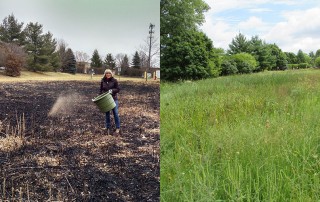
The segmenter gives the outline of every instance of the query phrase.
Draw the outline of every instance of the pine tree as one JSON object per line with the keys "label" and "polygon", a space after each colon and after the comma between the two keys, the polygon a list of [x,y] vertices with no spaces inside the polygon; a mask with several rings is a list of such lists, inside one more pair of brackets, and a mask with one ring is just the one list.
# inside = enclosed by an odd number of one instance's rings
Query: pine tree
{"label": "pine tree", "polygon": [[38,23],[29,23],[25,29],[26,43],[26,48],[29,55],[28,65],[28,69],[34,71],[51,71],[56,69],[58,64],[57,64],[55,52],[56,48],[56,44],[57,44],[55,39],[53,39],[53,35],[49,32],[43,35],[42,25]]}
{"label": "pine tree", "polygon": [[125,69],[129,68],[129,60],[127,55],[125,53],[125,55],[121,64],[121,68]]}
{"label": "pine tree", "polygon": [[140,57],[138,53],[138,52],[137,50],[133,56],[132,65],[133,68],[140,69],[141,66],[140,61]]}
{"label": "pine tree", "polygon": [[101,66],[102,68],[102,61],[100,57],[97,49],[95,49],[91,59],[91,67],[95,68],[94,67],[100,68]]}
{"label": "pine tree", "polygon": [[24,33],[22,29],[24,23],[19,23],[13,14],[12,14],[5,18],[4,18],[3,22],[0,26],[0,40],[7,43],[15,43],[19,45],[23,45],[24,43]]}
{"label": "pine tree", "polygon": [[250,53],[249,47],[249,43],[246,38],[243,34],[239,33],[239,35],[238,35],[234,38],[229,46],[230,50],[229,48],[228,53],[232,55],[235,54],[244,52],[245,53]]}
{"label": "pine tree", "polygon": [[112,69],[114,69],[116,65],[115,62],[115,61],[111,53],[109,53],[108,55],[107,53],[104,63],[105,64],[107,68]]}
{"label": "pine tree", "polygon": [[41,56],[41,49],[44,45],[44,41],[42,35],[42,25],[37,23],[29,23],[25,29],[24,31],[26,35],[26,47],[28,54],[29,52],[28,68],[33,71],[42,71],[43,69],[41,63],[43,63],[43,59]]}
{"label": "pine tree", "polygon": [[76,62],[75,57],[73,52],[69,47],[66,52],[62,67],[62,70],[63,72],[75,74],[76,72]]}
{"label": "pine tree", "polygon": [[301,49],[299,49],[297,55],[297,59],[298,63],[306,63],[306,60],[305,55]]}
{"label": "pine tree", "polygon": [[43,45],[40,50],[40,58],[44,59],[42,65],[46,67],[44,69],[45,71],[49,71],[56,70],[58,67],[58,61],[55,60],[57,60],[55,52],[56,47],[56,43],[57,44],[55,39],[53,39],[53,35],[49,32],[42,36],[43,41]]}
{"label": "pine tree", "polygon": [[256,71],[263,71],[269,68],[270,66],[270,59],[271,55],[269,50],[268,52],[267,44],[257,36],[253,36],[249,42],[249,53],[253,56],[254,56],[256,60],[258,63],[258,69],[257,67]]}

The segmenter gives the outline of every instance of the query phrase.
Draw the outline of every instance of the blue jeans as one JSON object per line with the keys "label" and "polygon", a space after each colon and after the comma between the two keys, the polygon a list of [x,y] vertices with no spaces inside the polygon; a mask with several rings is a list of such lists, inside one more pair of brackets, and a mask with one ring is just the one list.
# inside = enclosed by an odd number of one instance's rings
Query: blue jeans
{"label": "blue jeans", "polygon": [[[118,100],[115,100],[116,105],[115,108],[112,109],[113,114],[114,116],[115,124],[117,129],[120,129],[120,119],[118,113]],[[110,128],[111,127],[110,112],[111,111],[107,112],[106,113],[106,128]]]}

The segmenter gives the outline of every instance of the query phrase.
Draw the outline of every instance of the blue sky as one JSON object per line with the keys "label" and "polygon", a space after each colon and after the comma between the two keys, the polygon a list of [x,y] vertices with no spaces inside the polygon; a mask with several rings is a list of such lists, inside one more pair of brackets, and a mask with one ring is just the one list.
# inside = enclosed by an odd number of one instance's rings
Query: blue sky
{"label": "blue sky", "polygon": [[97,49],[100,55],[104,58],[107,53],[112,53],[114,56],[119,53],[127,54],[131,58],[135,51],[146,45],[149,34],[149,27],[150,23],[155,24],[155,35],[159,44],[160,26],[160,0],[126,0],[37,0],[0,0],[0,17],[1,23],[4,18],[13,13],[19,22],[24,22],[24,26],[30,22],[37,22],[43,25],[43,29],[44,33],[50,31],[57,40],[63,39],[74,52],[79,51],[85,52],[91,57],[95,48]]}
{"label": "blue sky", "polygon": [[315,0],[234,0],[205,0],[211,8],[206,14],[206,22],[200,27],[213,41],[215,47],[219,47],[227,50],[233,38],[240,32],[245,35],[248,40],[253,36],[257,35],[268,43],[275,43],[284,51],[297,53],[299,49],[307,53],[312,51],[316,52],[320,47],[320,16],[320,1]]}

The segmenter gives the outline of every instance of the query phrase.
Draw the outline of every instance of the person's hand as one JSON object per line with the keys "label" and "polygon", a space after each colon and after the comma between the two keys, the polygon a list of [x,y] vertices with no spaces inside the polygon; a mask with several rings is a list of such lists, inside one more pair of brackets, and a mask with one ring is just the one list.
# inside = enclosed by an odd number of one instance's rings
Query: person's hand
{"label": "person's hand", "polygon": [[111,94],[112,94],[112,90],[111,88],[108,92]]}

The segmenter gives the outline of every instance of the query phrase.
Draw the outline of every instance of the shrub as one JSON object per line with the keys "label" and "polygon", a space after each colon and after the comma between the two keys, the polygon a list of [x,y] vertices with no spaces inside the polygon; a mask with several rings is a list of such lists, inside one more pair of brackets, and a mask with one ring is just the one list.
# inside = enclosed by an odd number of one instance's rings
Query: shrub
{"label": "shrub", "polygon": [[104,68],[100,67],[95,67],[93,68],[96,75],[97,74],[104,74],[104,70],[105,72]]}
{"label": "shrub", "polygon": [[236,63],[234,61],[230,60],[224,60],[221,65],[222,70],[221,71],[221,75],[232,75],[238,73],[238,68],[237,70]]}
{"label": "shrub", "polygon": [[315,61],[315,65],[316,67],[320,67],[320,56],[316,58]]}
{"label": "shrub", "polygon": [[295,64],[287,64],[287,69],[291,69],[289,70],[293,69],[293,65]]}
{"label": "shrub", "polygon": [[123,75],[128,76],[137,77],[141,77],[144,73],[144,71],[140,69],[133,68],[129,68],[125,70],[122,72]]}
{"label": "shrub", "polygon": [[7,58],[6,61],[5,65],[6,69],[5,71],[6,75],[16,77],[16,76],[20,76],[21,67],[23,63],[23,61],[16,55],[12,53],[9,53]]}
{"label": "shrub", "polygon": [[308,67],[308,63],[299,63],[298,66],[299,69],[304,69]]}
{"label": "shrub", "polygon": [[234,60],[237,66],[239,73],[250,73],[256,70],[257,68],[257,64],[256,60],[251,54],[245,53],[239,53],[231,56]]}
{"label": "shrub", "polygon": [[18,46],[18,45],[11,43],[2,43],[1,41],[0,46],[0,66],[4,66],[6,67],[5,74],[9,76],[19,76],[22,68],[25,67],[26,63],[26,54],[23,48]]}

